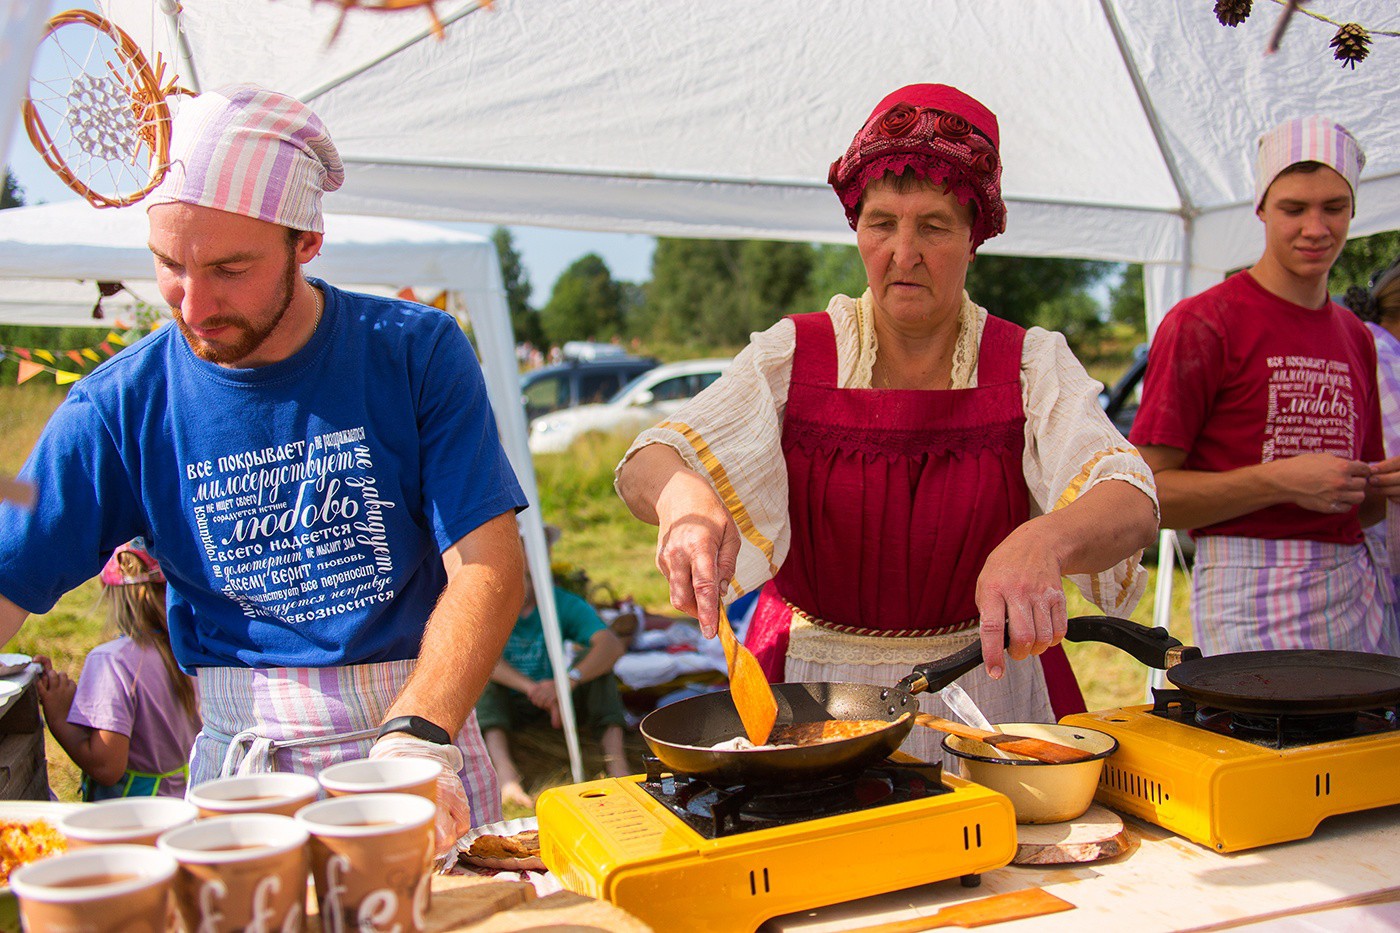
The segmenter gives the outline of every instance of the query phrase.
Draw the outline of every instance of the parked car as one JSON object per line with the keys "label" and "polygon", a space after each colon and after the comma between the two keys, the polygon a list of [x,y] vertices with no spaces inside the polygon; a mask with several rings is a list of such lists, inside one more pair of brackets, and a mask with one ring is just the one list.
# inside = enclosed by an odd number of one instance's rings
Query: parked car
{"label": "parked car", "polygon": [[538,369],[521,375],[521,391],[528,421],[550,412],[608,400],[635,378],[659,365],[657,359],[618,355],[592,360],[571,360]]}
{"label": "parked car", "polygon": [[591,434],[608,434],[638,431],[663,419],[716,380],[729,368],[731,361],[726,359],[704,359],[660,365],[639,376],[619,391],[605,404],[586,405],[541,416],[532,423],[529,444],[532,454],[563,453],[581,437]]}
{"label": "parked car", "polygon": [[1102,390],[1099,395],[1100,402],[1105,412],[1125,438],[1129,434],[1139,406],[1140,397],[1139,386],[1146,372],[1148,353],[1148,345],[1144,343],[1134,348],[1133,359],[1128,369],[1113,385]]}
{"label": "parked car", "polygon": [[[1140,387],[1146,371],[1148,359],[1148,344],[1140,344],[1135,348],[1131,364],[1113,385],[1101,391],[1099,397],[1105,412],[1125,438],[1129,435],[1140,405]],[[1194,560],[1195,550],[1194,540],[1183,531],[1176,535],[1178,562],[1181,566],[1189,567]],[[1145,550],[1144,563],[1157,564],[1158,548],[1155,544]]]}

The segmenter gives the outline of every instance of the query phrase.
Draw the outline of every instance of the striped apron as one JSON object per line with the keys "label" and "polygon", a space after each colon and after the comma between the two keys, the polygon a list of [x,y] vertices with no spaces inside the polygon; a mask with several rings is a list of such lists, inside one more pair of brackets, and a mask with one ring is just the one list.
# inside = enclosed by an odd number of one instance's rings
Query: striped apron
{"label": "striped apron", "polygon": [[1400,653],[1393,614],[1386,609],[1394,600],[1385,555],[1375,553],[1375,543],[1350,545],[1302,540],[1280,540],[1210,535],[1197,538],[1191,606],[1195,642],[1207,656],[1242,651],[1286,649],[1335,649],[1387,654]]}
{"label": "striped apron", "polygon": [[[190,786],[233,774],[288,771],[314,775],[330,765],[366,757],[383,720],[414,669],[415,660],[398,661],[325,668],[201,668],[197,679],[203,726],[195,741],[190,763]],[[461,774],[475,826],[502,819],[498,782],[473,712],[454,743],[463,753],[464,765]]]}

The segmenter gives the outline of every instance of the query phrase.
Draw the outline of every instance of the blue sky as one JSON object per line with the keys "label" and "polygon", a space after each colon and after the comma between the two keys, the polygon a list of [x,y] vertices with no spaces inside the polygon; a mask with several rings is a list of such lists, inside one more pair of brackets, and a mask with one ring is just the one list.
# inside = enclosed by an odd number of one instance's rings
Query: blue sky
{"label": "blue sky", "polygon": [[[651,259],[655,244],[654,238],[640,234],[618,234],[531,227],[513,227],[512,233],[533,287],[531,302],[536,308],[546,304],[557,276],[578,258],[593,251],[603,258],[616,280],[644,281],[650,278]],[[65,187],[42,161],[31,145],[21,125],[13,132],[8,164],[24,189],[28,204],[76,200],[78,196]],[[486,235],[494,228],[488,224],[463,223],[446,225]]]}

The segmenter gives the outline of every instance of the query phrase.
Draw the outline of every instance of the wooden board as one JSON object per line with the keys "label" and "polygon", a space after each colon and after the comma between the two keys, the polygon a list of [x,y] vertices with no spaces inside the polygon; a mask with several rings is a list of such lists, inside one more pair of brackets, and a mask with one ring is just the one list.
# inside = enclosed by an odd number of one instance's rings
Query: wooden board
{"label": "wooden board", "polygon": [[1050,824],[1018,824],[1018,851],[1012,862],[1018,865],[1046,865],[1091,862],[1124,854],[1136,845],[1119,815],[1095,803],[1080,817],[1074,820]]}
{"label": "wooden board", "polygon": [[1369,912],[1357,929],[1399,929],[1400,911],[1389,898],[1400,895],[1400,807],[1396,805],[1326,819],[1310,838],[1231,854],[1221,854],[1130,816],[1123,819],[1138,846],[1122,857],[1085,864],[1011,866],[982,874],[982,886],[971,892],[952,880],[775,918],[764,925],[764,933],[843,933],[854,927],[932,914],[949,904],[1034,886],[1042,887],[1076,906],[1076,910],[1012,922],[1005,929],[1038,933],[1072,933],[1116,929],[1129,922],[1134,933],[1176,933],[1226,929],[1303,914],[1316,918],[1315,929],[1343,929],[1340,915],[1352,910]]}
{"label": "wooden board", "polygon": [[496,914],[481,923],[461,928],[463,933],[540,933],[547,930],[552,931],[586,933],[593,931],[608,931],[612,933],[655,933],[651,927],[629,913],[605,901],[596,900],[568,891],[561,891]]}

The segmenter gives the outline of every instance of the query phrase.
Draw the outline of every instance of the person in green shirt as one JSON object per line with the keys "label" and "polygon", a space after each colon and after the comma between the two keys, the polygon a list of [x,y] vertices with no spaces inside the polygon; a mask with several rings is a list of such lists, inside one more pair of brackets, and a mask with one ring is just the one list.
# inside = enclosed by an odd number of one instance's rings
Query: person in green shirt
{"label": "person in green shirt", "polygon": [[[562,728],[555,683],[530,574],[526,569],[526,601],[476,708],[479,723],[500,783],[502,802],[532,808],[534,799],[524,790],[507,738],[507,732],[547,718],[554,729]],[[625,713],[613,667],[626,648],[584,599],[555,585],[553,589],[563,640],[586,648],[569,669],[573,702],[580,727],[599,738],[608,775],[617,778],[629,774],[623,743]],[[560,529],[546,525],[547,539],[551,547],[558,538]]]}

